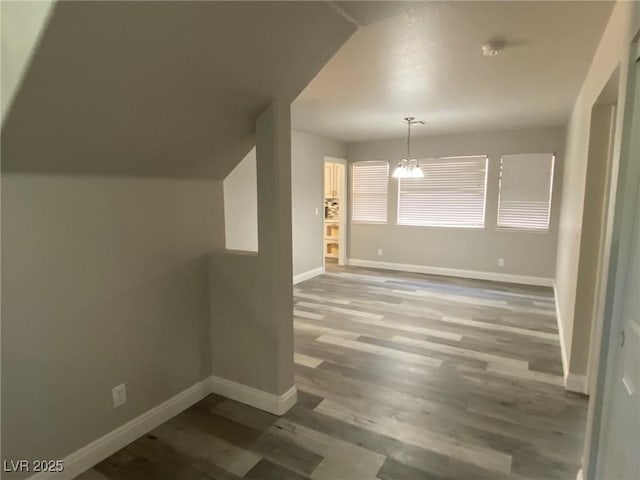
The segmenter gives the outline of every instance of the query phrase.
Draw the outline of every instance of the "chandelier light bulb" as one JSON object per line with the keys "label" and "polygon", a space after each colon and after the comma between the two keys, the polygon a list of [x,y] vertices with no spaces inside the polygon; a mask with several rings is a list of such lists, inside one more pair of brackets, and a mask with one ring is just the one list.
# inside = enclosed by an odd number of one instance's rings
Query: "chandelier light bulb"
{"label": "chandelier light bulb", "polygon": [[391,177],[398,178],[423,178],[424,174],[417,160],[417,159],[411,157],[410,152],[411,130],[411,124],[424,124],[424,121],[419,121],[412,117],[406,117],[404,119],[407,123],[407,156],[400,161],[394,171]]}

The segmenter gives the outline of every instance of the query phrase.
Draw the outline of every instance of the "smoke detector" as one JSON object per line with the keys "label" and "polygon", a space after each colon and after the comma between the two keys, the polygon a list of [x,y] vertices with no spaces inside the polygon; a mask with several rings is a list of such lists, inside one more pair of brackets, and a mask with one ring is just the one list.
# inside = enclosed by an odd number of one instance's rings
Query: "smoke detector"
{"label": "smoke detector", "polygon": [[505,46],[505,42],[501,41],[492,41],[482,46],[482,51],[483,55],[489,57],[496,56],[503,52]]}

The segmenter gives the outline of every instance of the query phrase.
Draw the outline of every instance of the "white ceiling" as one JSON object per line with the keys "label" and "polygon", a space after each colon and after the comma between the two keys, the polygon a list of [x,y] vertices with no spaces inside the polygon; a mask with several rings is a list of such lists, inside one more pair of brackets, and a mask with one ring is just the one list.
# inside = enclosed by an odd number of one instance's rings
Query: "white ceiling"
{"label": "white ceiling", "polygon": [[[296,129],[345,141],[360,141],[401,136],[405,134],[404,116],[411,115],[428,123],[413,130],[418,135],[565,125],[612,8],[612,2],[581,1],[521,2],[472,2],[429,2],[408,4],[404,2],[337,2],[345,16],[361,25],[359,29],[325,66],[292,105],[293,125]],[[508,46],[500,56],[483,57],[480,46],[495,38],[506,40]]]}

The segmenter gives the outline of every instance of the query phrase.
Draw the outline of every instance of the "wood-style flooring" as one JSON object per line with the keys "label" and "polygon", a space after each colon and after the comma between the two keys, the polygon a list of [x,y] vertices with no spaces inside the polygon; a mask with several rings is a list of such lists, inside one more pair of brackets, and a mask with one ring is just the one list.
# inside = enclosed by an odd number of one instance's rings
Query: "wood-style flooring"
{"label": "wood-style flooring", "polygon": [[280,418],[213,394],[77,478],[81,479],[137,480],[142,479],[343,479],[347,480],[484,479],[575,479],[579,467],[587,405],[587,398],[564,390],[553,295],[549,288],[523,286],[348,267],[331,266],[328,273],[295,286],[295,378],[299,403]]}

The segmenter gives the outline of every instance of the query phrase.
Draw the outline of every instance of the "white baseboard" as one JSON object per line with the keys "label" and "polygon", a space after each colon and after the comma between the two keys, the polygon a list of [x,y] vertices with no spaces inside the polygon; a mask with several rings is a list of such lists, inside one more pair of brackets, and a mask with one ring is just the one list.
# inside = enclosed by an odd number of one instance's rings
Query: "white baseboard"
{"label": "white baseboard", "polygon": [[587,394],[587,377],[584,375],[578,375],[570,373],[565,377],[565,386],[566,390],[579,393]]}
{"label": "white baseboard", "polygon": [[554,294],[554,300],[556,312],[557,325],[558,327],[560,344],[561,352],[561,357],[563,369],[563,374],[565,381],[565,387],[567,382],[566,380],[569,373],[569,364],[567,355],[566,340],[564,333],[562,320],[561,316],[560,307],[557,290],[557,286],[554,284],[553,288]]}
{"label": "white baseboard", "polygon": [[215,393],[277,415],[283,415],[297,402],[297,391],[294,385],[282,395],[275,395],[215,376],[211,376],[197,383],[157,406],[74,452],[63,459],[64,465],[64,471],[55,473],[43,472],[32,476],[27,480],[69,480],[74,478],[124,447],[190,407],[210,394]]}
{"label": "white baseboard", "polygon": [[197,383],[157,406],[74,452],[63,459],[64,465],[64,471],[57,473],[44,472],[31,476],[28,480],[65,480],[73,478],[90,468],[140,437],[144,435],[204,398],[211,393],[211,380],[208,378]]}
{"label": "white baseboard", "polygon": [[564,381],[565,389],[569,391],[580,393],[587,394],[587,377],[583,375],[578,375],[570,373],[569,368],[569,361],[567,353],[567,340],[564,333],[557,290],[557,287],[554,283],[554,299],[556,311],[556,315],[559,334]]}
{"label": "white baseboard", "polygon": [[212,392],[276,415],[282,415],[288,411],[297,401],[297,391],[295,385],[281,395],[276,395],[223,378],[213,376],[211,378]]}
{"label": "white baseboard", "polygon": [[409,272],[476,279],[529,285],[544,286],[553,286],[554,282],[552,278],[530,276],[500,273],[447,268],[397,263],[375,261],[356,259],[348,259],[348,264],[356,266]]}
{"label": "white baseboard", "polygon": [[293,284],[295,285],[304,281],[325,273],[324,267],[319,267],[314,269],[313,269],[294,276],[293,279]]}

